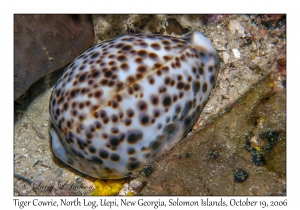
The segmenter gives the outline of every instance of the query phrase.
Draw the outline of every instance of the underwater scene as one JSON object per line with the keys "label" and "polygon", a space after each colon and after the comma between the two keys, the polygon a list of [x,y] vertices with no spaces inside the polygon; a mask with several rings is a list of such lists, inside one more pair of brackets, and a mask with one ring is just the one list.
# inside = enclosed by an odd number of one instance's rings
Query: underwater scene
{"label": "underwater scene", "polygon": [[77,15],[45,14],[14,14],[14,196],[40,195],[45,196],[87,196],[91,195],[164,196],[286,196],[286,14],[280,14],[165,14],[118,14]]}

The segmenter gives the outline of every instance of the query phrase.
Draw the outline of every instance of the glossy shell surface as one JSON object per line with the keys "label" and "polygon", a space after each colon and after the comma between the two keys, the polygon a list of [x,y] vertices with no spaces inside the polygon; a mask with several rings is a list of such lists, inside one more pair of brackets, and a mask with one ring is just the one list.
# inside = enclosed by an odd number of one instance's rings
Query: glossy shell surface
{"label": "glossy shell surface", "polygon": [[107,178],[121,178],[131,175],[134,170],[145,164],[149,163],[162,154],[168,151],[188,133],[198,118],[207,100],[215,82],[218,73],[220,62],[219,56],[207,37],[198,32],[193,32],[188,40],[168,36],[148,35],[125,35],[99,44],[87,50],[75,59],[67,68],[53,89],[50,101],[50,111],[52,122],[52,127],[50,131],[52,139],[52,148],[57,157],[67,164],[84,173],[94,177]]}

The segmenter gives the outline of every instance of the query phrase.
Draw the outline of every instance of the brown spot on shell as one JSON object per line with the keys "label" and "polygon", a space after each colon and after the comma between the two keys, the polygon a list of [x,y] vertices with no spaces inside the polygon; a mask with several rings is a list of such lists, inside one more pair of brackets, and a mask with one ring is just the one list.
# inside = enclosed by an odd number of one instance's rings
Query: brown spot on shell
{"label": "brown spot on shell", "polygon": [[167,51],[170,51],[171,49],[171,47],[170,46],[166,46],[163,48]]}
{"label": "brown spot on shell", "polygon": [[122,100],[122,96],[118,94],[117,94],[116,98],[118,102],[121,102]]}
{"label": "brown spot on shell", "polygon": [[77,112],[78,111],[74,110],[72,112],[73,117],[76,117],[77,116]]}
{"label": "brown spot on shell", "polygon": [[191,100],[189,101],[187,101],[181,113],[181,118],[185,118],[190,110],[191,110],[193,103]]}
{"label": "brown spot on shell", "polygon": [[141,113],[139,117],[140,123],[143,125],[147,125],[148,124],[150,119],[148,115],[145,113]]}
{"label": "brown spot on shell", "polygon": [[179,93],[179,98],[182,98],[184,95],[184,93],[182,92]]}
{"label": "brown spot on shell", "polygon": [[162,127],[162,124],[159,123],[157,127],[159,131]]}
{"label": "brown spot on shell", "polygon": [[162,67],[162,64],[158,63],[155,63],[154,66],[154,68],[158,68]]}
{"label": "brown spot on shell", "polygon": [[119,103],[115,100],[113,100],[112,103],[111,103],[113,108],[117,108],[119,105]]}
{"label": "brown spot on shell", "polygon": [[136,79],[140,79],[143,78],[143,74],[141,73],[137,73],[136,75]]}
{"label": "brown spot on shell", "polygon": [[154,50],[158,50],[156,51],[160,50],[161,46],[157,43],[153,43],[150,45]]}
{"label": "brown spot on shell", "polygon": [[151,103],[156,106],[157,105],[159,104],[159,98],[155,95],[151,95],[150,98]]}
{"label": "brown spot on shell", "polygon": [[177,89],[181,90],[182,89],[184,88],[184,83],[182,82],[178,82],[177,85]]}
{"label": "brown spot on shell", "polygon": [[176,102],[178,98],[177,95],[174,95],[173,98],[173,102]]}
{"label": "brown spot on shell", "polygon": [[127,57],[124,55],[119,55],[117,58],[118,61],[122,62],[126,62],[127,61]]}
{"label": "brown spot on shell", "polygon": [[137,105],[138,109],[141,111],[146,111],[147,110],[147,106],[149,106],[146,104],[148,103],[142,100],[138,102]]}
{"label": "brown spot on shell", "polygon": [[95,99],[96,98],[100,98],[102,94],[101,91],[97,90],[94,94]]}
{"label": "brown spot on shell", "polygon": [[124,120],[124,122],[126,126],[130,126],[131,124],[131,119],[127,118]]}
{"label": "brown spot on shell", "polygon": [[165,94],[163,97],[162,102],[165,107],[167,107],[171,106],[172,102],[172,99],[170,95],[169,94]]}
{"label": "brown spot on shell", "polygon": [[166,46],[170,46],[171,45],[170,41],[164,40],[163,39],[162,44]]}
{"label": "brown spot on shell", "polygon": [[64,103],[63,108],[66,112],[69,106],[68,103]]}
{"label": "brown spot on shell", "polygon": [[188,91],[190,88],[190,84],[186,83],[188,84],[185,84],[184,89],[186,91]]}
{"label": "brown spot on shell", "polygon": [[131,45],[124,45],[126,46],[122,47],[122,50],[125,51],[129,51],[133,48],[132,47]]}
{"label": "brown spot on shell", "polygon": [[125,136],[126,135],[122,134],[117,136],[115,135],[113,135],[109,137],[109,142],[112,147],[116,147],[122,142],[125,137]]}
{"label": "brown spot on shell", "polygon": [[155,79],[152,77],[147,78],[149,79],[149,82],[152,86],[155,82]]}
{"label": "brown spot on shell", "polygon": [[166,62],[167,61],[171,60],[171,57],[167,56],[163,56],[163,58]]}
{"label": "brown spot on shell", "polygon": [[144,48],[148,47],[148,44],[145,42],[140,42],[139,45]]}
{"label": "brown spot on shell", "polygon": [[137,71],[141,73],[145,73],[147,70],[148,69],[144,66],[139,66],[137,69]]}
{"label": "brown spot on shell", "polygon": [[122,63],[120,66],[121,69],[125,71],[128,71],[129,69],[129,65],[126,63]]}
{"label": "brown spot on shell", "polygon": [[127,81],[130,83],[133,83],[135,80],[135,78],[131,75],[127,77]]}
{"label": "brown spot on shell", "polygon": [[213,84],[215,80],[215,76],[213,74],[210,78],[210,83]]}
{"label": "brown spot on shell", "polygon": [[104,76],[108,78],[112,76],[112,72],[110,71],[106,71],[104,74]]}
{"label": "brown spot on shell", "polygon": [[89,146],[88,150],[89,148],[89,153],[90,151],[93,155],[96,151],[96,148],[92,146]]}
{"label": "brown spot on shell", "polygon": [[111,117],[112,122],[115,123],[118,121],[118,116],[115,114],[114,113]]}
{"label": "brown spot on shell", "polygon": [[165,85],[169,85],[171,81],[171,78],[170,77],[166,77],[165,80]]}
{"label": "brown spot on shell", "polygon": [[110,157],[111,160],[117,162],[115,161],[119,161],[120,160],[120,156],[118,154],[114,153],[112,153]]}
{"label": "brown spot on shell", "polygon": [[207,90],[207,83],[204,83],[202,87],[202,90],[204,94]]}
{"label": "brown spot on shell", "polygon": [[106,124],[109,122],[109,118],[107,116],[103,118],[103,123]]}
{"label": "brown spot on shell", "polygon": [[134,155],[136,152],[134,148],[133,147],[129,147],[127,150],[127,154],[130,155]]}
{"label": "brown spot on shell", "polygon": [[100,149],[99,154],[100,157],[104,159],[107,159],[109,155],[109,154],[106,150],[102,149]]}
{"label": "brown spot on shell", "polygon": [[104,133],[103,132],[102,136],[105,140],[106,139],[108,138],[108,134]]}
{"label": "brown spot on shell", "polygon": [[94,155],[91,159],[91,161],[101,165],[103,164],[103,161],[99,158],[95,156]]}
{"label": "brown spot on shell", "polygon": [[162,144],[162,142],[158,140],[154,140],[156,141],[152,141],[149,146],[150,149],[154,151],[158,150],[160,148]]}
{"label": "brown spot on shell", "polygon": [[115,61],[111,61],[107,64],[112,66],[116,64]]}
{"label": "brown spot on shell", "polygon": [[143,58],[147,58],[148,53],[147,52],[146,50],[141,50],[136,53]]}
{"label": "brown spot on shell", "polygon": [[116,55],[112,54],[111,53],[108,57],[108,58],[113,59],[117,58],[116,57]]}
{"label": "brown spot on shell", "polygon": [[159,60],[158,59],[158,55],[156,53],[150,52],[152,53],[148,53],[150,54],[148,55],[150,59],[154,60],[155,61]]}
{"label": "brown spot on shell", "polygon": [[101,128],[101,123],[98,121],[96,121],[95,124],[96,128],[99,129]]}
{"label": "brown spot on shell", "polygon": [[119,48],[123,47],[124,44],[122,43],[120,43],[116,45],[115,48]]}
{"label": "brown spot on shell", "polygon": [[135,61],[138,63],[142,63],[143,59],[139,57],[140,58],[136,58]]}
{"label": "brown spot on shell", "polygon": [[134,111],[133,110],[129,108],[126,112],[128,117],[131,118],[134,116]]}
{"label": "brown spot on shell", "polygon": [[139,91],[141,89],[139,84],[137,83],[136,82],[133,86],[134,91]]}
{"label": "brown spot on shell", "polygon": [[129,132],[128,130],[127,142],[130,144],[134,144],[141,140],[143,137],[143,133],[141,131],[137,130],[130,130]]}
{"label": "brown spot on shell", "polygon": [[136,161],[132,161],[130,162],[126,165],[128,170],[131,171],[132,171],[139,167],[141,163],[139,161],[135,160]]}
{"label": "brown spot on shell", "polygon": [[199,92],[200,88],[200,82],[198,81],[194,81],[192,87],[194,94],[195,95]]}
{"label": "brown spot on shell", "polygon": [[156,109],[154,109],[153,112],[153,116],[156,118],[158,118],[160,114],[160,111]]}
{"label": "brown spot on shell", "polygon": [[199,67],[198,70],[199,74],[202,75],[203,75],[204,71],[203,67]]}
{"label": "brown spot on shell", "polygon": [[112,127],[111,130],[111,132],[115,134],[119,133],[119,129],[115,127]]}
{"label": "brown spot on shell", "polygon": [[128,92],[131,96],[132,95],[134,91],[132,87],[128,87]]}

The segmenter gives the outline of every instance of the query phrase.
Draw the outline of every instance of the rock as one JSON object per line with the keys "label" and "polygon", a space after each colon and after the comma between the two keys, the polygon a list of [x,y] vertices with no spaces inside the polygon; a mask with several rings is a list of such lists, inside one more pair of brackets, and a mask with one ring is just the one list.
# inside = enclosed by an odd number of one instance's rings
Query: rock
{"label": "rock", "polygon": [[232,52],[234,56],[236,59],[240,59],[241,57],[241,55],[238,49],[232,49]]}
{"label": "rock", "polygon": [[225,64],[228,64],[229,62],[230,55],[226,52],[222,52],[222,58]]}
{"label": "rock", "polygon": [[14,100],[20,97],[35,82],[42,77],[64,66],[71,61],[78,55],[92,44],[94,39],[94,32],[92,20],[90,15],[28,15],[16,14],[14,17]]}
{"label": "rock", "polygon": [[245,30],[243,26],[242,26],[238,20],[230,20],[229,24],[228,28],[229,26],[229,29],[231,32],[239,37],[245,37]]}

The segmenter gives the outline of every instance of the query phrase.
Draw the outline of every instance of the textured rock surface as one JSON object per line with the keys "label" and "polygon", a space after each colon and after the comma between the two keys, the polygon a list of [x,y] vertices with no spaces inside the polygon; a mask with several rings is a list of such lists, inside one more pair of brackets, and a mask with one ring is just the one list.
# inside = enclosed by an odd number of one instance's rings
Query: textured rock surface
{"label": "textured rock surface", "polygon": [[32,84],[42,77],[62,67],[73,60],[76,56],[92,44],[94,37],[94,33],[92,21],[90,15],[28,15],[16,14],[14,17],[14,100],[21,96]]}
{"label": "textured rock surface", "polygon": [[[285,16],[255,15],[248,16],[242,15],[209,16],[199,15],[92,15],[95,28],[95,43],[110,39],[123,34],[138,33],[149,33],[172,34],[179,37],[188,30],[198,30],[209,37],[223,61],[218,79],[209,100],[192,132],[169,153],[150,167],[142,171],[136,181],[142,184],[143,188],[137,191],[144,195],[264,195],[285,195],[286,177],[285,114],[286,58],[286,43]],[[18,110],[16,114],[20,117],[15,123],[15,173],[32,180],[41,175],[48,176],[45,172],[49,171],[60,175],[62,181],[82,183],[93,186],[93,180],[66,166],[53,156],[50,145],[50,137],[48,133],[49,120],[48,107],[51,90],[47,90],[45,94],[34,101],[27,110]],[[36,194],[22,179],[15,179],[15,195],[21,195]],[[229,25],[232,20],[244,34],[230,30]],[[88,189],[84,192],[75,190],[74,194],[89,194]],[[175,28],[167,28],[170,19]],[[232,49],[240,53],[240,58],[236,57]],[[270,135],[265,135],[270,131],[275,131]],[[43,160],[32,167],[38,160]],[[259,85],[255,85],[265,77]],[[244,99],[238,100],[244,94]],[[46,167],[41,164],[51,166],[51,168]]]}
{"label": "textured rock surface", "polygon": [[[153,172],[148,178],[140,178],[136,180],[141,182],[147,179],[147,185],[141,192],[142,195],[284,195],[286,188],[286,127],[285,120],[286,99],[285,90],[274,92],[270,85],[272,79],[268,77],[243,97],[225,114],[201,131],[197,131],[188,138],[185,139],[168,154],[154,165]],[[267,138],[259,138],[258,136],[267,131],[271,131],[278,134],[277,138],[273,141]],[[256,149],[250,151],[247,147],[247,136],[249,132],[255,133],[251,140],[251,147]],[[247,175],[247,177],[240,177],[236,171],[241,171]],[[265,160],[262,164],[257,165],[257,161]],[[257,121],[252,121],[254,117]],[[269,147],[269,150],[263,148]]]}

